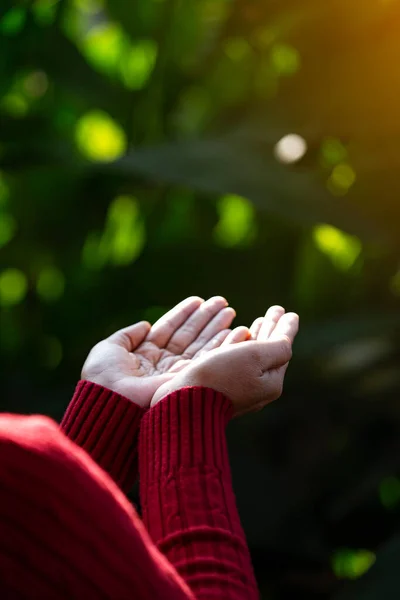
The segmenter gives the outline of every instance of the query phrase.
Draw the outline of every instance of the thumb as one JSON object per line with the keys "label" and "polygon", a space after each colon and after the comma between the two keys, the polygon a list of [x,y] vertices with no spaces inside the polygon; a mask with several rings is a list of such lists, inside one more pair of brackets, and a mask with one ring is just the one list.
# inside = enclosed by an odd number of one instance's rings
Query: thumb
{"label": "thumb", "polygon": [[141,343],[145,339],[151,328],[151,325],[145,321],[140,322],[122,329],[109,336],[108,341],[123,347],[130,352],[134,351]]}
{"label": "thumb", "polygon": [[259,359],[261,368],[264,373],[271,369],[281,368],[289,362],[292,356],[292,344],[287,336],[283,336],[280,338],[263,342],[256,342],[258,345]]}

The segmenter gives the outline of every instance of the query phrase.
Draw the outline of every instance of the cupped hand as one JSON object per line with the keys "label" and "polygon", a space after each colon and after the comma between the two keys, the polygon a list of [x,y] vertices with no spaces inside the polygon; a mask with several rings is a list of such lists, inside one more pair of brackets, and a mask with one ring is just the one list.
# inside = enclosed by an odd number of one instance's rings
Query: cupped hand
{"label": "cupped hand", "polygon": [[180,303],[158,320],[152,327],[146,322],[141,322],[120,330],[96,345],[89,354],[82,371],[82,379],[94,382],[121,394],[144,408],[148,408],[151,400],[159,386],[170,380],[190,364],[208,352],[220,346],[229,335],[231,340],[241,341],[251,336],[247,328],[237,328],[233,334],[229,328],[235,316],[235,312],[222,297],[217,296],[205,301],[198,297],[190,297]]}
{"label": "cupped hand", "polygon": [[169,393],[187,386],[202,386],[211,388],[224,394],[232,401],[235,415],[258,410],[281,395],[285,373],[292,354],[292,344],[297,333],[299,320],[295,313],[286,313],[282,307],[271,307],[264,318],[256,319],[251,329],[253,340],[237,343],[229,334],[220,347],[211,351],[193,363],[171,380],[159,387],[152,400],[151,406],[153,406]]}

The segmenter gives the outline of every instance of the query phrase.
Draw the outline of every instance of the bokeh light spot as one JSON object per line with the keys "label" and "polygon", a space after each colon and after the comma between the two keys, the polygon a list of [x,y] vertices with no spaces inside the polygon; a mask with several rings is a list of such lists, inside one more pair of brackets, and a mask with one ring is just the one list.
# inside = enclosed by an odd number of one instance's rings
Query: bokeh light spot
{"label": "bokeh light spot", "polygon": [[6,245],[14,236],[17,228],[17,224],[15,219],[11,215],[7,214],[0,214],[0,248]]}
{"label": "bokeh light spot", "polygon": [[320,151],[321,153],[321,162],[324,167],[333,167],[343,162],[347,159],[348,153],[346,148],[339,139],[333,138],[327,138],[322,142]]}
{"label": "bokeh light spot", "polygon": [[15,118],[23,118],[27,113],[29,109],[29,104],[26,98],[21,94],[17,92],[12,92],[5,95],[1,102],[1,108],[11,116]]}
{"label": "bokeh light spot", "polygon": [[60,0],[35,0],[32,7],[34,16],[37,23],[42,26],[47,26],[52,24],[54,20],[56,15],[57,5]]}
{"label": "bokeh light spot", "polygon": [[342,195],[347,193],[349,189],[353,186],[356,180],[356,174],[353,168],[349,164],[345,163],[340,163],[334,168],[330,177],[328,180],[328,187],[329,191],[335,195]]}
{"label": "bokeh light spot", "polygon": [[9,187],[5,179],[4,175],[0,170],[0,207],[5,206],[7,203],[9,196],[10,192]]}
{"label": "bokeh light spot", "polygon": [[235,37],[227,40],[224,44],[224,52],[232,61],[237,62],[242,60],[248,57],[251,53],[251,48],[248,42],[243,38]]}
{"label": "bokeh light spot", "polygon": [[112,264],[119,265],[125,265],[131,263],[140,254],[145,242],[145,229],[143,219],[141,218],[139,205],[136,199],[130,196],[119,196],[113,200],[110,205],[108,213],[105,233],[103,237],[104,243],[108,245],[108,252],[109,260]]}
{"label": "bokeh light spot", "polygon": [[122,80],[127,87],[131,89],[142,89],[147,82],[153,70],[156,61],[158,49],[157,44],[152,40],[142,40],[135,43],[124,56],[120,66]]}
{"label": "bokeh light spot", "polygon": [[124,154],[126,150],[127,144],[126,136],[123,130],[107,113],[100,111],[92,111],[80,118],[76,126],[75,135],[78,148],[85,157],[93,161],[104,162],[108,162],[116,160]]}
{"label": "bokeh light spot", "polygon": [[274,154],[278,161],[287,164],[291,164],[297,162],[302,158],[303,158],[307,151],[307,144],[303,137],[296,134],[290,134],[283,137],[276,145],[274,149]]}
{"label": "bokeh light spot", "polygon": [[340,549],[333,554],[332,561],[332,568],[336,576],[340,579],[356,579],[362,576],[369,570],[376,560],[376,555],[372,552],[365,550]]}
{"label": "bokeh light spot", "polygon": [[316,247],[330,258],[334,265],[339,269],[345,271],[351,268],[361,253],[362,247],[361,241],[357,237],[349,235],[336,228],[326,224],[317,225],[313,230],[313,237]]}
{"label": "bokeh light spot", "polygon": [[43,96],[46,92],[48,88],[48,79],[46,73],[42,71],[34,71],[26,76],[24,80],[23,85],[25,91],[30,97],[35,98],[39,98]]}
{"label": "bokeh light spot", "polygon": [[256,231],[254,208],[250,201],[237,195],[226,195],[220,199],[217,205],[217,209],[219,214],[219,221],[214,230],[213,234],[215,242],[222,247],[234,247],[240,245],[247,245],[251,243],[255,237]]}
{"label": "bokeh light spot", "polygon": [[392,291],[396,296],[400,296],[400,269],[391,279],[390,283],[390,287]]}
{"label": "bokeh light spot", "polygon": [[0,273],[0,305],[4,307],[12,306],[22,302],[26,294],[28,287],[27,278],[23,272],[14,268],[8,268]]}
{"label": "bokeh light spot", "polygon": [[8,10],[3,16],[0,21],[0,32],[5,35],[9,35],[10,36],[18,34],[22,29],[24,25],[26,17],[26,10],[21,7],[15,7]]}
{"label": "bokeh light spot", "polygon": [[88,233],[83,245],[82,254],[82,262],[85,267],[91,270],[97,270],[101,268],[104,264],[106,260],[103,250],[100,244],[101,238],[101,233],[92,231]]}
{"label": "bokeh light spot", "polygon": [[101,0],[73,0],[74,7],[80,11],[87,14],[92,15],[98,13],[102,8],[105,3]]}
{"label": "bokeh light spot", "polygon": [[40,272],[37,280],[36,287],[37,294],[41,297],[41,299],[47,302],[52,302],[58,300],[63,295],[65,286],[65,279],[63,274],[57,267],[45,267]]}
{"label": "bokeh light spot", "polygon": [[145,244],[146,238],[146,233],[144,221],[141,215],[138,201],[132,196],[123,195],[114,199],[110,204],[103,233],[93,232],[88,234],[83,248],[82,259],[84,265],[90,269],[99,269],[106,264],[121,266],[127,265],[134,261],[140,254]]}
{"label": "bokeh light spot", "polygon": [[84,38],[83,45],[84,54],[91,64],[100,70],[108,73],[112,73],[116,71],[121,61],[123,51],[126,46],[127,41],[120,25],[113,23],[103,23],[92,28]]}
{"label": "bokeh light spot", "polygon": [[275,32],[269,27],[260,27],[262,28],[256,29],[252,37],[255,44],[260,49],[264,50],[270,47],[275,40],[276,36]]}
{"label": "bokeh light spot", "polygon": [[300,55],[297,49],[287,44],[279,43],[272,46],[270,57],[272,67],[278,75],[287,76],[294,75],[300,69],[301,63]]}
{"label": "bokeh light spot", "polygon": [[394,476],[385,478],[380,484],[379,489],[379,495],[382,505],[387,509],[392,509],[396,507],[400,502],[400,479]]}

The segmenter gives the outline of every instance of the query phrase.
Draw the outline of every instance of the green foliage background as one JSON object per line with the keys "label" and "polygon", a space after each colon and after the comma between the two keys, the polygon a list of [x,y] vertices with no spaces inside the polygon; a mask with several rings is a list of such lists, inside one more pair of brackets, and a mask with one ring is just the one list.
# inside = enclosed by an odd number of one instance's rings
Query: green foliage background
{"label": "green foliage background", "polygon": [[41,0],[28,2],[2,1],[0,9],[0,294],[1,410],[46,413],[60,419],[87,352],[94,343],[117,328],[141,318],[153,319],[188,294],[225,295],[237,310],[238,322],[247,324],[274,302],[301,313],[302,326],[283,399],[260,414],[232,424],[229,434],[235,487],[263,598],[280,600],[302,597],[366,600],[399,598],[400,411],[400,343],[399,184],[400,2],[331,0]]}

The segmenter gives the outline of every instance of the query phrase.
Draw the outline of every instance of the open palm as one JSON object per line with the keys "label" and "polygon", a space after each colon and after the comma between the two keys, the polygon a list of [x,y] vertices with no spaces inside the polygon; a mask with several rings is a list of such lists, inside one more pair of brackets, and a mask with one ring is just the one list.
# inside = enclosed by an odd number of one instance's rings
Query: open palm
{"label": "open palm", "polygon": [[[228,306],[225,299],[217,296],[205,301],[197,297],[188,298],[176,306],[152,326],[146,322],[141,322],[121,330],[95,346],[88,356],[82,371],[82,378],[99,384],[121,394],[144,408],[148,407],[152,398],[158,387],[171,379],[179,372],[205,353],[220,346],[230,334],[229,328],[235,316],[235,311]],[[235,341],[242,341],[248,337],[249,331],[243,327],[234,331]]]}

